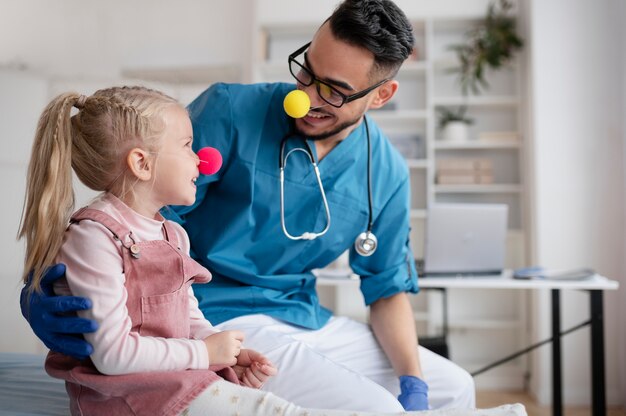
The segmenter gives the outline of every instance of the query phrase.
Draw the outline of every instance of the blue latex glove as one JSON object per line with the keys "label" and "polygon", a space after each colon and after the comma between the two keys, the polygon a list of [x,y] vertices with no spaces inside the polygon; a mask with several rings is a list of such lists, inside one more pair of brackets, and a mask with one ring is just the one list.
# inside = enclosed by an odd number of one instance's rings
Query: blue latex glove
{"label": "blue latex glove", "polygon": [[87,358],[93,351],[93,347],[85,341],[81,334],[96,331],[98,326],[96,322],[91,320],[80,318],[68,313],[91,308],[91,301],[87,298],[67,296],[55,296],[52,288],[53,282],[65,275],[65,264],[56,264],[47,270],[41,282],[42,293],[34,292],[29,296],[27,291],[29,283],[22,289],[20,299],[21,310],[23,315],[29,323],[34,333],[51,350],[80,359]]}
{"label": "blue latex glove", "polygon": [[400,383],[401,393],[398,397],[399,402],[401,403],[405,410],[409,411],[414,410],[429,410],[428,401],[428,386],[424,381],[417,377],[408,375],[405,375],[400,377]]}

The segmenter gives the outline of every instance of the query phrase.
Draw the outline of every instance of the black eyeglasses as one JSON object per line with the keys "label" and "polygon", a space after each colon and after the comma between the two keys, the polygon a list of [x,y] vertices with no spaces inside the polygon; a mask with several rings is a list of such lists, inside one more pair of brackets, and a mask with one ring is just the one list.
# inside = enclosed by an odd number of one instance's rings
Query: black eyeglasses
{"label": "black eyeglasses", "polygon": [[351,95],[347,95],[339,91],[331,85],[317,78],[310,69],[307,68],[296,60],[296,57],[303,53],[310,45],[311,42],[309,42],[288,56],[288,60],[290,72],[299,84],[307,87],[315,83],[317,92],[321,99],[330,105],[338,108],[347,103],[363,97],[376,88],[388,81],[388,77],[375,84],[363,90]]}

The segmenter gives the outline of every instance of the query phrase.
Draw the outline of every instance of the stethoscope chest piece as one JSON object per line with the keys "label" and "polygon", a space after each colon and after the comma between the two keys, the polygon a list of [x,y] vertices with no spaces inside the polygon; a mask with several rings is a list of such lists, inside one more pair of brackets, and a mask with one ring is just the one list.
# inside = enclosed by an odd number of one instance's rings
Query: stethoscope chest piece
{"label": "stethoscope chest piece", "polygon": [[370,231],[365,231],[367,232],[363,232],[356,238],[354,246],[356,251],[359,255],[367,257],[372,255],[376,250],[378,243],[376,236]]}

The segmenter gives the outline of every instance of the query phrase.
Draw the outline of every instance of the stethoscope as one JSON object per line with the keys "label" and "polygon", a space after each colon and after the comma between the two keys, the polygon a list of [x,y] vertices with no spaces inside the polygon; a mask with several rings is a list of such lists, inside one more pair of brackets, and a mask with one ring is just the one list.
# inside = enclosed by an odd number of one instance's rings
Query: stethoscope
{"label": "stethoscope", "polygon": [[[325,234],[329,230],[331,221],[330,212],[319,170],[309,143],[305,139],[306,149],[297,147],[292,149],[285,155],[284,153],[286,141],[294,135],[291,131],[282,140],[280,146],[280,157],[279,161],[280,177],[280,213],[282,230],[286,237],[292,240],[313,240]],[[299,236],[295,236],[289,233],[285,224],[284,197],[284,170],[288,159],[291,154],[297,151],[301,151],[307,155],[313,167],[322,198],[326,216],[326,226],[319,232],[305,232]],[[367,168],[368,198],[368,226],[366,231],[359,234],[355,240],[354,246],[357,253],[362,256],[369,256],[373,254],[377,248],[378,242],[376,237],[372,231],[373,224],[372,213],[371,165],[371,142],[367,118],[364,117],[366,131],[368,154]]]}

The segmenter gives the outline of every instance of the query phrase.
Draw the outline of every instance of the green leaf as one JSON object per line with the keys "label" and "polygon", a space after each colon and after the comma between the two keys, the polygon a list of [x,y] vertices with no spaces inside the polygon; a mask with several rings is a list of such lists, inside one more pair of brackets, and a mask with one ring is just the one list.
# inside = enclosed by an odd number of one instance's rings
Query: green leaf
{"label": "green leaf", "polygon": [[486,16],[481,23],[466,33],[466,40],[464,44],[453,45],[448,48],[456,53],[460,66],[456,70],[462,91],[465,96],[470,89],[478,95],[481,89],[487,89],[489,85],[484,78],[486,68],[497,70],[507,64],[512,58],[515,53],[523,47],[523,40],[517,35],[515,19],[508,14],[513,5],[509,0],[492,1],[488,7]]}

